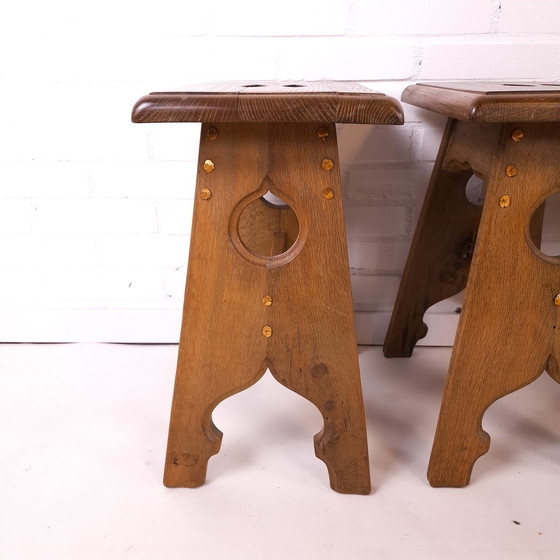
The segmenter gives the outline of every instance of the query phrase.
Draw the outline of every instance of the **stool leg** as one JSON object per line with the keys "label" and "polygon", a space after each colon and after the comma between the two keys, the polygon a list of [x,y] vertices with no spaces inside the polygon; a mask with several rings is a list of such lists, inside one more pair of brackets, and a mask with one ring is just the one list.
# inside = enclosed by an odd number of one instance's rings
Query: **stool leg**
{"label": "stool leg", "polygon": [[407,261],[402,278],[384,345],[385,357],[409,357],[418,340],[426,336],[427,328],[422,319],[427,309],[434,304],[458,293],[465,287],[482,209],[470,203],[466,198],[465,189],[468,179],[473,175],[470,170],[447,171],[444,167],[444,161],[449,145],[453,139],[454,121],[450,121],[445,131]]}
{"label": "stool leg", "polygon": [[[230,243],[229,221],[234,208],[242,198],[259,187],[267,173],[267,159],[252,156],[266,150],[266,131],[257,126],[246,126],[241,133],[234,125],[218,127],[218,138],[207,134],[208,126],[203,124],[202,131],[185,300],[174,394],[172,406],[164,478],[164,484],[169,487],[195,487],[204,483],[209,458],[219,451],[222,434],[213,424],[210,414],[220,401],[254,384],[266,370],[267,340],[261,332],[265,322],[265,308],[260,301],[266,289],[267,268],[254,266],[240,258]],[[216,168],[208,172],[203,170],[205,160],[211,160]]]}
{"label": "stool leg", "polygon": [[[542,219],[542,200],[557,190],[556,156],[560,148],[560,135],[558,130],[545,125],[524,125],[524,143],[516,144],[511,140],[512,125],[505,125],[491,178],[488,183],[486,198],[462,314],[454,347],[428,471],[428,478],[432,486],[464,486],[468,484],[475,461],[489,449],[490,438],[482,428],[483,414],[494,401],[532,382],[547,368],[552,375],[557,375],[558,311],[554,304],[554,297],[560,286],[560,264],[542,257],[526,238],[526,232]],[[519,174],[510,177],[505,174],[508,165],[516,165]],[[536,216],[531,224],[532,212]]]}
{"label": "stool leg", "polygon": [[[305,232],[306,240],[299,254],[286,265],[271,269],[270,289],[274,302],[270,309],[270,318],[273,334],[269,341],[270,369],[277,380],[316,405],[324,418],[324,428],[315,437],[316,456],[326,463],[332,489],[344,493],[368,494],[371,489],[367,443],[354,326],[335,127],[326,125],[328,136],[319,137],[315,125],[277,125],[271,139],[275,162],[270,176],[272,183],[290,199],[299,201],[296,210],[300,224],[300,230]],[[324,170],[320,165],[325,158],[333,163],[333,169]]]}

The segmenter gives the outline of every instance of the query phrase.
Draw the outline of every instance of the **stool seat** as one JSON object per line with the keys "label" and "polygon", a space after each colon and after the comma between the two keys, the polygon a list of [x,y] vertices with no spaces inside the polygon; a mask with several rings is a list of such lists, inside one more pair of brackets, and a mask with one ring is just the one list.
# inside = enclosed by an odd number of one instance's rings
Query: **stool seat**
{"label": "stool seat", "polygon": [[[415,343],[428,332],[422,318],[428,307],[467,288],[454,345],[428,472],[429,481],[434,486],[463,486],[469,483],[474,462],[489,449],[490,437],[482,428],[482,418],[488,407],[498,399],[529,384],[545,371],[560,382],[560,257],[546,254],[541,245],[545,203],[560,191],[558,156],[560,152],[560,84],[491,84],[442,83],[410,85],[401,96],[404,101],[449,116],[402,279],[384,347],[386,356],[411,356]],[[469,202],[465,188],[473,175],[484,181],[484,201],[482,206]]]}
{"label": "stool seat", "polygon": [[133,108],[132,119],[136,123],[158,122],[245,122],[249,123],[264,122],[317,122],[379,124],[403,124],[402,106],[393,98],[351,82],[322,82],[230,82],[193,85],[186,92],[158,92],[142,97]]}
{"label": "stool seat", "polygon": [[401,98],[404,102],[436,112],[461,121],[484,123],[503,123],[519,121],[528,122],[560,122],[560,84],[522,83],[515,84],[458,82],[443,82],[441,83],[426,83],[409,86],[404,91]]}
{"label": "stool seat", "polygon": [[139,99],[133,110],[133,122],[202,122],[196,191],[183,316],[164,477],[166,487],[194,487],[205,483],[208,458],[219,451],[222,433],[212,422],[212,411],[220,401],[256,383],[268,368],[277,381],[315,404],[324,418],[324,427],[315,437],[315,453],[327,466],[332,488],[338,492],[365,494],[370,492],[369,460],[354,327],[335,122],[402,124],[402,110],[398,101],[355,84],[335,84],[331,82],[257,83],[242,82],[196,86],[182,92],[154,93]]}

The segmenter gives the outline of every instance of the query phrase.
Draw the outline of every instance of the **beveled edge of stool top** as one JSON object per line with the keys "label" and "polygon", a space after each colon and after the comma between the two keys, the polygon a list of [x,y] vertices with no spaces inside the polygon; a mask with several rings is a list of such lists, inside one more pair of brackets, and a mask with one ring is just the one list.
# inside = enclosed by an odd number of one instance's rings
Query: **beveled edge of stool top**
{"label": "beveled edge of stool top", "polygon": [[495,82],[435,82],[431,83],[421,83],[407,87],[402,93],[401,101],[436,112],[461,121],[487,123],[524,122],[553,122],[560,121],[560,83],[512,82],[507,83]]}
{"label": "beveled edge of stool top", "polygon": [[136,123],[161,122],[282,122],[286,123],[301,122],[325,122],[367,124],[403,124],[404,120],[402,107],[398,100],[352,82],[316,81],[274,82],[264,81],[260,82],[238,81],[194,85],[183,91],[155,92],[143,97],[136,102],[132,112],[132,121]]}

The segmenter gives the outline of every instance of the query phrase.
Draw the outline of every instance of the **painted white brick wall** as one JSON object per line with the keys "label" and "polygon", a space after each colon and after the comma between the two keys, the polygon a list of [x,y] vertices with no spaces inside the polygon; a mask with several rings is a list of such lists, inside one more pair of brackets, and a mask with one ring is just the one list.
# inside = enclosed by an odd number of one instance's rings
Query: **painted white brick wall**
{"label": "painted white brick wall", "polygon": [[[104,0],[89,5],[63,0],[30,0],[5,6],[0,23],[0,98],[3,111],[0,138],[0,341],[70,341],[74,340],[168,342],[178,338],[187,259],[199,131],[199,125],[132,125],[129,114],[135,99],[151,90],[176,88],[201,81],[241,79],[315,79],[355,80],[399,98],[404,87],[419,80],[560,80],[560,3],[555,0],[477,0],[450,2],[444,0],[373,2],[366,0],[286,0],[279,4],[245,0],[212,2]],[[378,343],[382,340],[445,121],[444,118],[407,105],[404,127],[338,126],[352,279],[359,340],[364,343]],[[427,319],[432,327],[427,344],[450,344],[460,297],[439,304]],[[554,201],[547,215],[544,242],[551,252],[560,246],[560,200]]]}

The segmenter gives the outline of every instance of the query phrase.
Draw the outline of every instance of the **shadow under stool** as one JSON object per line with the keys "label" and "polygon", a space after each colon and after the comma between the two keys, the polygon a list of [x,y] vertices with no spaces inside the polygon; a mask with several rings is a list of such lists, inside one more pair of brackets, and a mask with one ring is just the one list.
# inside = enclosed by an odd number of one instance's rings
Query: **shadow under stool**
{"label": "shadow under stool", "polygon": [[[403,92],[402,101],[448,116],[448,121],[402,279],[384,348],[386,357],[410,356],[416,342],[428,332],[422,318],[428,307],[467,288],[454,345],[428,470],[428,479],[432,486],[462,487],[468,484],[475,461],[489,450],[490,437],[482,428],[482,418],[488,407],[498,399],[531,383],[546,370],[556,381],[560,381],[560,257],[543,252],[541,241],[544,208],[547,200],[560,191],[560,84],[439,83],[411,85]],[[484,180],[485,193],[483,206],[471,205],[464,192],[472,174]]]}
{"label": "shadow under stool", "polygon": [[196,190],[183,317],[163,484],[170,487],[197,487],[205,482],[208,459],[219,451],[222,434],[212,422],[212,411],[222,400],[256,383],[268,368],[279,382],[315,404],[324,418],[324,428],[315,437],[315,455],[326,463],[332,488],[338,492],[365,494],[371,490],[367,443],[354,328],[335,123],[402,124],[402,108],[397,100],[352,83],[314,82],[278,83],[236,83],[199,85],[182,92],[154,93],[139,99],[132,112],[133,122],[202,122]]}

